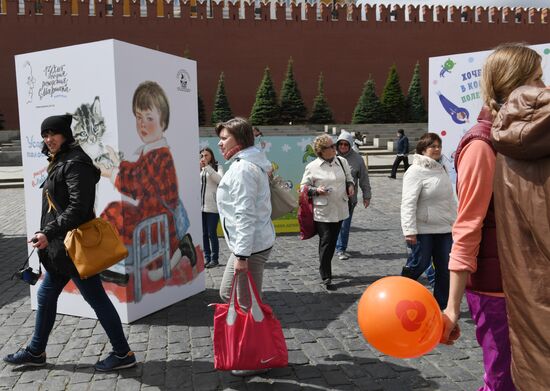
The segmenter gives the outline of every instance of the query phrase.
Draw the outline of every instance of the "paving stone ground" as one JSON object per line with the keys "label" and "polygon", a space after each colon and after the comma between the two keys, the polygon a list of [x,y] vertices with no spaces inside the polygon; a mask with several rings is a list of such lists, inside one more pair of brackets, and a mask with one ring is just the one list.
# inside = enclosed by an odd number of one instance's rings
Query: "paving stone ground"
{"label": "paving stone ground", "polygon": [[[356,320],[357,303],[361,294],[371,283],[384,276],[397,275],[404,263],[406,249],[400,230],[399,210],[402,181],[383,177],[371,177],[374,198],[368,210],[358,207],[354,216],[349,246],[352,258],[346,261],[333,260],[334,281],[338,290],[328,294],[318,284],[317,238],[301,242],[296,235],[278,237],[265,271],[264,299],[272,308],[282,323],[289,351],[289,367],[270,371],[265,375],[242,379],[214,370],[212,343],[213,310],[206,305],[219,301],[217,292],[223,271],[222,267],[207,270],[206,291],[124,327],[126,333],[139,361],[137,368],[109,374],[95,372],[92,365],[111,350],[101,326],[94,320],[58,315],[47,349],[48,366],[37,369],[19,369],[0,363],[0,389],[31,390],[351,390],[477,390],[482,382],[482,355],[475,339],[474,328],[464,304],[461,323],[462,337],[453,347],[440,346],[422,358],[402,360],[380,354],[361,337]],[[29,288],[23,283],[8,279],[26,255],[26,236],[23,189],[2,189],[0,195],[0,356],[11,353],[27,343],[32,336],[35,314],[30,308]],[[221,239],[221,259],[224,264],[229,252]]]}

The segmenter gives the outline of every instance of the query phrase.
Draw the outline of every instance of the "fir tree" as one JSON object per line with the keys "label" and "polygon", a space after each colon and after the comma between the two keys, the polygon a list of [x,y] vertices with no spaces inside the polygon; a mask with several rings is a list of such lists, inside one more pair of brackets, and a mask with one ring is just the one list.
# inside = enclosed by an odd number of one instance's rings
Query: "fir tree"
{"label": "fir tree", "polygon": [[223,122],[228,120],[232,118],[233,116],[225,90],[224,73],[222,72],[219,79],[216,93],[214,102],[214,106],[213,111],[211,117],[211,121],[213,125],[219,122]]}
{"label": "fir tree", "polygon": [[399,78],[395,64],[390,69],[382,95],[381,102],[383,109],[383,122],[389,123],[404,122],[406,119],[406,102],[400,85]]}
{"label": "fir tree", "polygon": [[324,78],[322,72],[319,77],[318,86],[318,92],[316,97],[315,97],[309,122],[315,124],[328,124],[333,122],[332,113],[325,98],[324,93]]}
{"label": "fir tree", "polygon": [[375,83],[373,79],[369,75],[369,79],[365,83],[362,93],[354,110],[352,118],[352,124],[376,123],[380,122],[382,115],[382,106],[379,99],[376,94]]}
{"label": "fir tree", "polygon": [[206,123],[206,115],[205,110],[204,103],[200,95],[198,95],[198,116],[199,126],[204,126]]}
{"label": "fir tree", "polygon": [[421,90],[420,71],[419,63],[417,62],[415,66],[413,74],[409,88],[407,97],[406,101],[407,113],[407,117],[409,122],[426,122],[427,118],[427,114],[425,108],[424,101]]}
{"label": "fir tree", "polygon": [[264,70],[264,75],[256,94],[256,99],[253,105],[249,120],[252,125],[274,125],[280,123],[280,109],[277,103],[277,98],[272,79],[271,79],[269,67]]}
{"label": "fir tree", "polygon": [[306,114],[307,111],[302,99],[298,86],[294,78],[293,71],[293,61],[290,57],[288,64],[286,76],[285,80],[283,82],[280,97],[281,97],[280,112],[280,116],[282,123],[286,124],[289,123],[301,123],[305,122]]}

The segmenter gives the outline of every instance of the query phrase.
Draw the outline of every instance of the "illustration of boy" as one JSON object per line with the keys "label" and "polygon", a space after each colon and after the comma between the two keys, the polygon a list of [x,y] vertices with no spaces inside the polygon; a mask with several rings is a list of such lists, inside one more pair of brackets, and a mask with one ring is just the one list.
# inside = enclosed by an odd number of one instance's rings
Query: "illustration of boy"
{"label": "illustration of boy", "polygon": [[[108,178],[120,193],[132,199],[134,202],[122,201],[110,202],[100,216],[115,226],[130,252],[129,258],[135,263],[137,254],[133,254],[133,241],[134,231],[139,224],[147,219],[163,214],[168,216],[171,269],[179,262],[182,256],[187,256],[192,266],[196,264],[196,253],[190,235],[186,233],[189,226],[187,214],[179,198],[177,178],[173,158],[164,134],[169,124],[170,110],[167,96],[158,83],[151,81],[145,81],[138,86],[133,97],[132,108],[136,123],[136,130],[143,144],[136,152],[137,161],[120,160],[119,156],[111,147],[107,146],[109,154],[114,163],[114,167],[101,166],[101,175]],[[102,274],[102,280],[123,285],[128,281],[123,262]],[[162,276],[162,267],[149,271],[150,280],[159,280]],[[152,243],[158,243],[156,236],[158,229],[151,229]],[[164,227],[160,229],[160,239],[165,237]],[[139,246],[146,235],[141,235]]]}

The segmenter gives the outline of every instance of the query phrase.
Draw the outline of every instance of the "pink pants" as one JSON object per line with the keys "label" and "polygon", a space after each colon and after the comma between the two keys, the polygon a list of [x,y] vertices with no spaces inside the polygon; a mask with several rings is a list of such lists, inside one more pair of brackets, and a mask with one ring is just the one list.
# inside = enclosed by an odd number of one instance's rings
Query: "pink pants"
{"label": "pink pants", "polygon": [[501,297],[488,296],[477,292],[466,290],[466,297],[472,318],[476,326],[476,334],[477,340],[482,349],[485,374],[484,375],[484,386],[477,391],[515,391],[516,389],[512,381],[511,372],[511,355],[505,298]]}

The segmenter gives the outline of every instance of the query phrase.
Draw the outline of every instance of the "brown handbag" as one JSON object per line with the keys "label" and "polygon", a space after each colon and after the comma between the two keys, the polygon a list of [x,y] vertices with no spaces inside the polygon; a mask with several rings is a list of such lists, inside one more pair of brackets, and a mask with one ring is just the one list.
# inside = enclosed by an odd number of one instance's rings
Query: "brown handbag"
{"label": "brown handbag", "polygon": [[272,209],[271,218],[273,220],[277,219],[293,211],[298,206],[297,193],[290,188],[287,188],[283,182],[281,177],[276,176],[269,179],[270,186],[271,202]]}
{"label": "brown handbag", "polygon": [[[68,254],[75,266],[82,280],[95,275],[107,269],[128,256],[128,250],[120,238],[115,228],[108,222],[98,217],[80,225],[75,229],[68,231],[64,240],[64,244]],[[50,206],[57,211],[54,203],[48,192],[45,192]]]}

